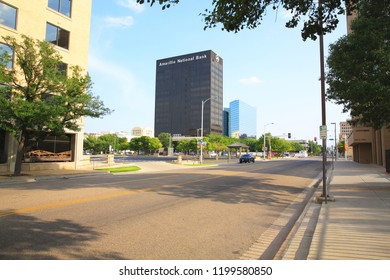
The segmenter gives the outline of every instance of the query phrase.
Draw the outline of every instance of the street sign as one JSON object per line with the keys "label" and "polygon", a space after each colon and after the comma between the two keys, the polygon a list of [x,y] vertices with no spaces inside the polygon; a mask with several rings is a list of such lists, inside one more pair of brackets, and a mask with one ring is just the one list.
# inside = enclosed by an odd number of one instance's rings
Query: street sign
{"label": "street sign", "polygon": [[323,139],[327,139],[327,127],[326,125],[322,125],[321,127],[320,125],[320,138]]}

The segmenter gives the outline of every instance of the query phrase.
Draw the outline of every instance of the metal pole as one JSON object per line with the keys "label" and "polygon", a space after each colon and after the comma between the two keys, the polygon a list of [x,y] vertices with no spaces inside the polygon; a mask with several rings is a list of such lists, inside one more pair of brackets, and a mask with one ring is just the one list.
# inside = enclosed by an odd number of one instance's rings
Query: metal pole
{"label": "metal pole", "polygon": [[[325,74],[324,51],[323,32],[324,31],[320,30],[319,38],[320,48],[320,67],[321,79],[320,77],[321,83],[321,94],[322,114],[322,125],[326,127],[326,110],[325,87]],[[326,139],[322,139],[322,146],[323,157],[322,161],[323,183],[323,194],[322,194],[325,200],[325,203],[327,203],[327,185],[326,180],[327,182],[326,165]],[[319,0],[318,5],[319,5],[318,10],[319,8],[319,22],[321,29],[323,24],[322,19],[322,5],[321,0]]]}
{"label": "metal pole", "polygon": [[264,146],[263,155],[263,159],[265,160],[266,144],[266,126],[275,124],[273,123],[267,123],[269,124],[265,124],[264,127]]}
{"label": "metal pole", "polygon": [[346,161],[347,159],[347,137],[345,133],[344,135],[344,157]]}
{"label": "metal pole", "polygon": [[204,104],[212,98],[209,98],[203,101],[202,99],[201,117],[201,138],[200,155],[200,164],[204,163],[203,162],[203,122],[204,108]]}
{"label": "metal pole", "polygon": [[336,138],[336,123],[333,123],[335,127],[335,133],[334,131],[335,136],[335,140],[334,138],[335,144],[335,162],[337,160],[337,156],[338,150]]}
{"label": "metal pole", "polygon": [[265,159],[266,145],[266,138],[265,125],[264,127],[264,141],[263,156],[264,161]]}

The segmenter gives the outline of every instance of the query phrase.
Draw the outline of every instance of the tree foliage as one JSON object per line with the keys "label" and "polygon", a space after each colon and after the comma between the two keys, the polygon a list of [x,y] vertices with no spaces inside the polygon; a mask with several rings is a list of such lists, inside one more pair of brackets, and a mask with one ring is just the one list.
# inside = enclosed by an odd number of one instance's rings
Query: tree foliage
{"label": "tree foliage", "polygon": [[193,139],[189,140],[183,140],[179,141],[179,142],[176,147],[176,150],[188,154],[191,152],[196,152],[197,150],[197,141],[196,139]]}
{"label": "tree foliage", "polygon": [[5,50],[0,50],[0,128],[12,134],[18,143],[15,171],[14,175],[20,175],[22,158],[25,150],[48,135],[59,135],[64,134],[66,129],[78,131],[81,117],[86,116],[96,118],[111,113],[98,98],[92,94],[92,81],[88,75],[83,75],[79,66],[70,67],[68,75],[61,70],[62,58],[50,43],[33,39],[27,36],[21,36],[20,40],[8,36],[3,38],[4,42],[11,48],[15,57],[13,67],[9,67],[13,58]]}
{"label": "tree foliage", "polygon": [[359,15],[352,23],[351,28],[352,32],[348,35],[343,37],[330,46],[330,53],[327,61],[329,69],[326,78],[329,87],[327,91],[327,98],[344,107],[344,112],[351,112],[351,123],[355,125],[360,124],[373,127],[377,129],[385,126],[390,127],[390,2],[383,0],[376,1],[368,0],[363,0],[359,9]]}
{"label": "tree foliage", "polygon": [[140,152],[144,152],[148,154],[152,153],[156,151],[162,147],[162,145],[159,139],[157,138],[152,138],[148,136],[143,136],[139,137],[136,137],[131,139],[129,143],[129,149],[135,151],[139,154]]}
{"label": "tree foliage", "polygon": [[[309,38],[315,40],[320,33],[325,34],[334,30],[337,26],[339,22],[338,15],[353,11],[356,7],[358,0],[350,0],[346,1],[338,0],[258,0],[212,0],[212,10],[205,9],[202,15],[205,22],[205,29],[209,28],[213,28],[220,24],[222,25],[222,29],[231,32],[237,32],[243,29],[253,29],[259,26],[269,10],[274,10],[278,11],[284,9],[291,12],[291,18],[285,23],[286,27],[291,28],[297,27],[300,22],[303,22],[303,27],[301,31],[302,38],[305,40]],[[181,0],[136,0],[140,4],[148,3],[152,6],[156,3],[160,4],[163,10],[171,7],[171,5],[178,4]]]}
{"label": "tree foliage", "polygon": [[158,139],[159,139],[162,145],[162,147],[167,148],[169,147],[171,140],[171,134],[169,133],[163,133],[165,132],[158,134]]}

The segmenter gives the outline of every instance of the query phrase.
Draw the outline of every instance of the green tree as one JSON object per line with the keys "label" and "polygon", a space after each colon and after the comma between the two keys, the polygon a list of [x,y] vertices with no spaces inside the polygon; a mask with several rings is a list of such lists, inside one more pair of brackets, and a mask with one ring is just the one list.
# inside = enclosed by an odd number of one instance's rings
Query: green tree
{"label": "green tree", "polygon": [[97,137],[92,135],[88,135],[87,138],[84,139],[83,143],[83,147],[84,151],[90,151],[97,152],[98,150],[98,139]]}
{"label": "green tree", "polygon": [[345,140],[340,140],[338,143],[338,152],[340,155],[345,153],[346,149],[346,145]]}
{"label": "green tree", "polygon": [[[351,11],[355,9],[359,0],[350,0],[346,1],[336,0],[322,0],[321,11],[319,13],[318,0],[237,0],[233,1],[221,0],[212,0],[212,10],[207,9],[201,14],[204,18],[205,24],[205,29],[209,28],[213,28],[220,24],[222,25],[222,30],[237,32],[243,29],[254,29],[260,25],[264,17],[270,9],[277,10],[283,8],[291,12],[291,19],[286,22],[286,27],[291,28],[295,28],[300,22],[304,22],[301,32],[302,37],[305,41],[307,38],[316,39],[320,33],[325,34],[334,30],[337,26],[339,22],[338,15],[345,14],[346,10]],[[151,6],[158,2],[161,5],[163,10],[170,7],[174,4],[178,4],[181,0],[136,0],[139,4],[150,3]]]}
{"label": "green tree", "polygon": [[138,137],[132,138],[129,144],[129,148],[132,150],[137,151],[138,155],[141,152],[146,152],[144,153],[149,154],[156,151],[162,147],[162,145],[159,139],[157,138],[152,138],[148,136],[140,136],[142,137]]}
{"label": "green tree", "polygon": [[158,138],[151,138],[149,142],[149,150],[154,153],[155,152],[159,150],[161,147],[162,149],[162,144]]}
{"label": "green tree", "polygon": [[12,134],[18,143],[14,175],[20,175],[22,159],[25,150],[50,134],[61,135],[65,133],[65,129],[80,131],[79,122],[80,118],[84,116],[95,118],[103,116],[111,112],[98,98],[92,94],[92,82],[89,75],[83,75],[79,66],[70,67],[68,75],[61,70],[62,58],[49,42],[35,40],[27,36],[21,36],[20,40],[8,36],[3,38],[4,42],[12,49],[15,59],[13,68],[9,68],[12,57],[8,55],[5,50],[0,50],[1,55],[0,62],[0,128]]}
{"label": "green tree", "polygon": [[248,146],[249,146],[249,150],[252,151],[256,151],[258,146],[258,141],[256,139],[252,138],[244,138],[246,139],[242,139],[241,141]]}
{"label": "green tree", "polygon": [[171,134],[163,132],[158,135],[158,139],[159,139],[162,145],[162,147],[167,148],[169,147],[171,139]]}
{"label": "green tree", "polygon": [[139,138],[141,137],[135,137],[130,140],[129,145],[130,150],[132,150],[136,152],[137,152],[138,155],[142,149],[142,143]]}
{"label": "green tree", "polygon": [[367,0],[363,0],[359,8],[359,16],[352,22],[351,27],[352,32],[348,35],[343,37],[330,46],[330,53],[327,61],[329,69],[326,78],[329,87],[327,91],[327,98],[344,107],[343,111],[351,113],[352,120],[350,122],[355,125],[360,124],[372,127],[378,129],[384,126],[390,127],[390,14],[390,2],[382,0],[377,1]]}
{"label": "green tree", "polygon": [[197,141],[196,139],[193,139],[189,140],[183,140],[179,141],[178,145],[176,146],[176,150],[181,152],[188,153],[192,151],[197,151]]}
{"label": "green tree", "polygon": [[279,137],[272,137],[271,140],[272,147],[272,151],[277,152],[281,154],[290,150],[291,149],[291,145],[290,142],[284,139],[280,139]]}
{"label": "green tree", "polygon": [[221,151],[225,151],[229,148],[227,146],[233,143],[234,140],[231,138],[225,136],[217,135],[207,135],[209,136],[205,137],[205,141],[208,143],[206,149],[206,150],[210,151],[214,151],[218,152]]}
{"label": "green tree", "polygon": [[[263,135],[259,138],[258,143],[257,149],[260,151],[263,151],[264,143],[264,135]],[[267,151],[269,151],[270,141],[272,140],[272,136],[271,133],[266,133],[266,139],[265,139],[266,141],[265,146],[267,149]],[[271,149],[272,147],[272,142],[271,144]]]}
{"label": "green tree", "polygon": [[322,152],[322,146],[318,145],[317,142],[313,141],[310,140],[308,143],[308,150],[309,150],[308,152],[313,155],[320,155]]}
{"label": "green tree", "polygon": [[115,134],[105,134],[98,137],[98,138],[100,142],[100,151],[107,152],[111,151],[110,150],[110,146],[111,146],[111,150],[117,151],[122,150],[122,146],[124,146],[126,150],[126,146],[127,140],[125,137],[119,137]]}
{"label": "green tree", "polygon": [[289,151],[290,152],[297,152],[302,150],[306,150],[305,149],[300,143],[296,142],[289,142],[291,143],[291,147]]}

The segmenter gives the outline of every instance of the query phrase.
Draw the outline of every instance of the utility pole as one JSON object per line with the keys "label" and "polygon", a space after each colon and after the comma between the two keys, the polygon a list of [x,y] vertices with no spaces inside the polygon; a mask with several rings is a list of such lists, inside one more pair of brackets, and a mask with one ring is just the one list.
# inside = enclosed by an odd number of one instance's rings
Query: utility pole
{"label": "utility pole", "polygon": [[[322,18],[323,13],[322,12],[322,4],[321,0],[319,0],[318,3],[319,16],[320,32],[319,36],[320,54],[320,71],[321,79],[320,77],[321,83],[321,93],[322,115],[322,127],[326,126],[326,110],[325,87],[325,73],[324,50],[323,33],[322,29],[323,25]],[[323,157],[322,161],[323,183],[323,191],[322,195],[325,199],[325,203],[327,203],[327,189],[326,158],[326,138],[322,138],[322,149]]]}

